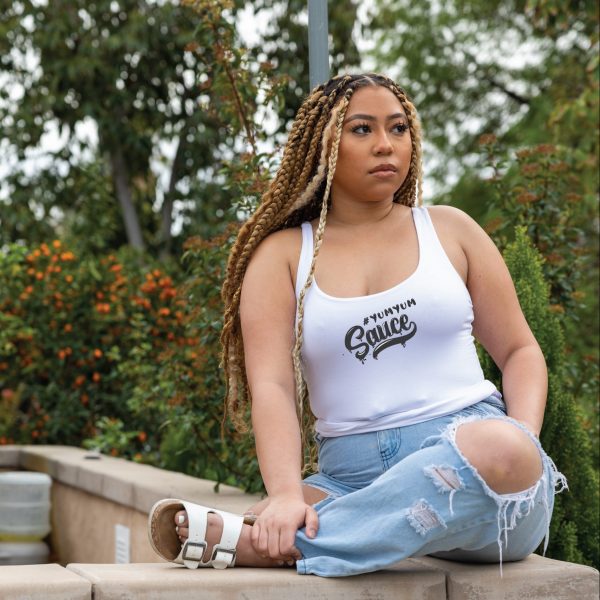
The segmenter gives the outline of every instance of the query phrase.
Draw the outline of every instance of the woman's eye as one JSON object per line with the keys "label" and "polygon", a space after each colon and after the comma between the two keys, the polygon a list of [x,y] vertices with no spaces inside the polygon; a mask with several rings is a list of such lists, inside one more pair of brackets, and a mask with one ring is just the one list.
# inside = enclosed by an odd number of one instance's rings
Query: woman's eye
{"label": "woman's eye", "polygon": [[409,128],[407,124],[401,123],[397,123],[399,124],[394,125],[393,130],[397,133],[402,133],[406,132]]}
{"label": "woman's eye", "polygon": [[370,130],[370,126],[367,124],[359,124],[352,128],[351,132],[361,134],[368,133]]}

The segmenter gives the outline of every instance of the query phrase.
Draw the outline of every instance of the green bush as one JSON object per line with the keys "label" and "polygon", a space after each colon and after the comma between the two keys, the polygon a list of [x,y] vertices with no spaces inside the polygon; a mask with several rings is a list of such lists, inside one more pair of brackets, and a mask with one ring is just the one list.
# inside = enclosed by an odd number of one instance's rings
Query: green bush
{"label": "green bush", "polygon": [[[580,410],[571,395],[566,391],[565,378],[565,352],[563,331],[558,317],[550,308],[550,289],[542,273],[543,259],[532,244],[524,227],[517,227],[515,238],[506,248],[504,256],[514,282],[523,312],[545,356],[549,373],[549,390],[544,423],[540,438],[543,446],[568,481],[569,490],[556,496],[547,556],[558,559],[599,566],[599,487],[598,474],[594,467],[589,439],[583,427]],[[485,354],[482,361],[486,375],[500,385],[500,374],[489,357]]]}

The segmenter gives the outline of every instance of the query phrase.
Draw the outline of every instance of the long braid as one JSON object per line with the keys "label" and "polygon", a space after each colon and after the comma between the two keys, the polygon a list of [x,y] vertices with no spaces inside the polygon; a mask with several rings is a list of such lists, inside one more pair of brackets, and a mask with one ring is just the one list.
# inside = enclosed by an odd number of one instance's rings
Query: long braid
{"label": "long braid", "polygon": [[[328,171],[325,191],[323,195],[322,203],[318,226],[316,231],[313,249],[313,254],[307,279],[300,292],[297,305],[297,318],[295,342],[292,355],[296,386],[296,398],[298,414],[300,423],[305,422],[304,409],[308,399],[306,384],[303,376],[301,362],[301,350],[303,339],[304,298],[313,281],[317,258],[322,242],[326,220],[329,195],[336,165],[343,121],[351,94],[351,90],[333,111],[328,129],[333,131],[334,137],[328,163]],[[301,428],[301,439],[303,448],[310,446],[305,438],[306,433],[305,428]]]}
{"label": "long braid", "polygon": [[408,119],[412,146],[411,161],[406,179],[394,195],[394,202],[410,206],[422,204],[422,172],[421,129],[416,110],[404,91],[388,78],[377,74],[339,76],[314,88],[302,104],[293,123],[278,171],[255,212],[240,229],[235,243],[231,250],[222,292],[225,308],[221,340],[223,348],[222,361],[225,373],[226,391],[224,418],[228,415],[237,429],[242,432],[247,431],[248,413],[250,397],[244,362],[244,352],[239,311],[242,283],[249,263],[257,247],[268,235],[283,228],[296,227],[303,222],[319,217],[309,275],[298,298],[296,336],[292,356],[296,385],[296,398],[303,448],[309,448],[309,464],[316,455],[316,448],[307,441],[314,418],[308,408],[308,395],[301,368],[301,351],[303,335],[304,299],[314,279],[316,260],[322,243],[332,182],[334,176],[344,116],[353,92],[360,87],[374,85],[386,87],[399,99]]}

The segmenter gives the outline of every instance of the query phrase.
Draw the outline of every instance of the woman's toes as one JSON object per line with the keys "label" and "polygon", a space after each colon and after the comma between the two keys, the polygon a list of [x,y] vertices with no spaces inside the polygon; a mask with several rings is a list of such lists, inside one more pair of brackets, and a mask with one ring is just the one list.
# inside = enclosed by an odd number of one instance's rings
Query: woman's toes
{"label": "woman's toes", "polygon": [[188,538],[189,534],[189,530],[187,527],[177,526],[176,527],[176,532],[178,536],[181,541],[185,541]]}
{"label": "woman's toes", "polygon": [[175,521],[176,526],[183,526],[181,525],[187,526],[187,516],[186,511],[178,511],[175,515],[174,519]]}

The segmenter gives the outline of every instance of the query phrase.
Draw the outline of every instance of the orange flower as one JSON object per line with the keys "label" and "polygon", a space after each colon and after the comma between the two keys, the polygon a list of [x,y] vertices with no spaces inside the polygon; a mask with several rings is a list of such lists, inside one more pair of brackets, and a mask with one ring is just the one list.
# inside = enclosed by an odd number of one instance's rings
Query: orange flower
{"label": "orange flower", "polygon": [[147,435],[145,431],[140,431],[137,437],[138,437],[139,441],[143,443],[147,440]]}
{"label": "orange flower", "polygon": [[64,261],[69,261],[74,260],[75,256],[72,252],[68,251],[67,252],[63,252],[60,256],[61,260]]}
{"label": "orange flower", "polygon": [[539,198],[537,195],[531,192],[523,192],[517,196],[516,201],[521,204],[525,204],[537,201]]}
{"label": "orange flower", "polygon": [[49,256],[50,255],[50,251],[48,246],[44,243],[43,242],[40,246],[41,253],[45,256]]}
{"label": "orange flower", "polygon": [[170,309],[165,307],[159,309],[158,314],[161,316],[169,316],[170,314]]}
{"label": "orange flower", "polygon": [[99,291],[96,294],[96,298],[100,300],[104,298],[104,296],[103,292]]}
{"label": "orange flower", "polygon": [[85,406],[89,403],[89,398],[88,394],[83,393],[80,398],[81,404]]}
{"label": "orange flower", "polygon": [[103,356],[103,352],[99,349],[95,349],[93,352],[93,356],[97,359],[101,358]]}
{"label": "orange flower", "polygon": [[24,290],[26,293],[31,294],[33,291],[33,286],[29,285],[31,286],[27,286]]}
{"label": "orange flower", "polygon": [[66,355],[65,351],[61,349],[57,353],[58,357],[60,360],[64,360],[66,356]]}
{"label": "orange flower", "polygon": [[101,380],[101,376],[100,373],[96,372],[94,372],[92,376],[92,380],[97,383]]}
{"label": "orange flower", "polygon": [[27,274],[31,276],[33,276],[35,273],[35,269],[31,268],[27,269]]}
{"label": "orange flower", "polygon": [[13,397],[14,393],[12,389],[9,389],[7,388],[2,390],[2,399],[7,401],[11,399]]}
{"label": "orange flower", "polygon": [[35,275],[36,279],[39,280],[43,279],[44,275],[43,272],[39,272],[38,270]]}
{"label": "orange flower", "polygon": [[72,324],[68,323],[64,325],[64,331],[67,332],[67,333],[72,331]]}
{"label": "orange flower", "polygon": [[66,347],[64,351],[65,351],[66,355],[68,356],[72,354],[72,349],[70,347]]}
{"label": "orange flower", "polygon": [[86,381],[86,377],[84,375],[80,375],[76,377],[75,382],[75,386],[78,387],[82,386],[85,382]]}
{"label": "orange flower", "polygon": [[61,243],[60,240],[55,240],[52,242],[52,246],[56,249],[59,249],[61,247]]}
{"label": "orange flower", "polygon": [[99,303],[97,304],[96,305],[96,311],[102,314],[108,314],[110,311],[110,304],[106,303]]}
{"label": "orange flower", "polygon": [[39,431],[35,430],[34,429],[31,433],[31,437],[35,439],[39,437]]}
{"label": "orange flower", "polygon": [[122,270],[122,265],[121,265],[117,263],[117,264],[112,265],[110,268],[111,271],[116,273]]}
{"label": "orange flower", "polygon": [[479,138],[478,143],[481,145],[490,145],[496,142],[497,138],[494,134],[486,133],[487,134],[482,134]]}

